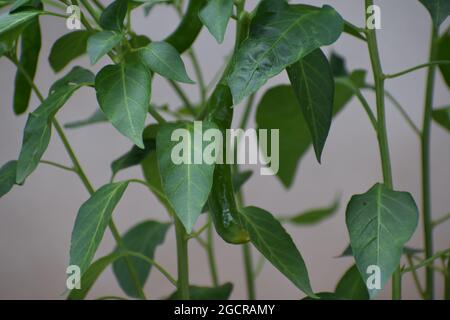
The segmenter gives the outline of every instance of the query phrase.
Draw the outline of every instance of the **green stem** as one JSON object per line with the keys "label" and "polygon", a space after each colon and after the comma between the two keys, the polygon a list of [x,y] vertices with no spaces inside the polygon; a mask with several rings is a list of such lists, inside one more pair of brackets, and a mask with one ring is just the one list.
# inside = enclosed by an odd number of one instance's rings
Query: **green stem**
{"label": "green stem", "polygon": [[246,277],[247,290],[248,298],[250,300],[255,300],[256,296],[255,289],[254,276],[255,278],[253,271],[253,264],[251,252],[251,248],[248,242],[242,245],[243,251],[244,264]]}
{"label": "green stem", "polygon": [[207,253],[209,266],[211,274],[212,282],[215,287],[219,285],[219,280],[218,276],[217,267],[214,254],[214,241],[213,224],[212,224],[210,216],[208,214],[208,218],[209,222],[207,228]]}
{"label": "green stem", "polygon": [[[412,270],[412,274],[413,280],[418,291],[423,300],[424,298],[425,300],[425,294],[424,290],[423,290],[417,274],[417,272],[416,270]],[[406,255],[407,260],[410,267],[414,266],[413,265],[413,262],[411,257],[410,255]]]}
{"label": "green stem", "polygon": [[168,80],[169,83],[181,100],[184,104],[185,107],[187,107],[191,114],[194,116],[196,115],[196,112],[192,104],[189,99],[185,93],[181,88],[176,82],[172,80]]}
{"label": "green stem", "polygon": [[188,244],[187,235],[184,227],[181,222],[175,214],[173,214],[175,221],[176,240],[177,246],[177,256],[178,276],[177,289],[179,296],[180,300],[189,300],[190,296],[189,289],[189,278],[188,255]]}
{"label": "green stem", "polygon": [[74,168],[72,167],[67,166],[51,161],[43,160],[38,161],[43,164],[45,164],[59,168],[67,171],[76,172]]}
{"label": "green stem", "polygon": [[392,74],[387,74],[386,73],[385,78],[388,79],[399,77],[414,71],[424,68],[433,67],[437,65],[443,65],[450,64],[450,61],[446,60],[437,60],[439,61],[434,61],[416,66],[400,72]]}
{"label": "green stem", "polygon": [[[387,91],[384,92],[386,96],[392,103],[400,113],[414,132],[420,137],[421,135],[420,129],[418,128],[409,116],[405,109],[402,106],[399,102],[392,94]],[[372,85],[367,85],[363,87],[367,89],[375,90],[375,87]]]}
{"label": "green stem", "polygon": [[[366,28],[368,48],[373,72],[375,80],[376,99],[377,109],[377,135],[380,152],[381,161],[384,184],[389,188],[393,188],[393,184],[390,158],[387,134],[386,130],[385,107],[385,92],[384,83],[385,77],[383,72],[379,55],[376,32],[375,29]],[[392,297],[395,301],[401,299],[401,276],[400,269],[398,266],[392,277]],[[366,13],[368,7],[373,5],[373,0],[365,0],[365,5]],[[366,19],[369,18],[367,13]]]}
{"label": "green stem", "polygon": [[246,105],[244,109],[244,113],[241,119],[240,126],[238,127],[244,129],[247,125],[251,112],[255,98],[255,94],[251,94],[248,99]]}
{"label": "green stem", "polygon": [[157,111],[152,105],[150,105],[148,110],[149,112],[158,123],[162,124],[167,122]]}
{"label": "green stem", "polygon": [[[431,200],[430,155],[431,123],[432,118],[433,94],[435,79],[436,66],[432,66],[428,69],[427,80],[425,98],[423,122],[421,140],[421,153],[422,175],[422,198],[423,206],[422,210],[423,214],[423,227],[425,247],[425,257],[430,258],[433,254],[433,241],[431,215]],[[434,295],[434,274],[433,269],[428,265],[425,272],[426,283],[425,290],[427,299],[433,299]],[[432,28],[429,60],[432,61],[436,60],[437,54],[438,31],[434,24]]]}
{"label": "green stem", "polygon": [[100,16],[97,10],[92,6],[91,5],[87,0],[79,0],[79,1],[86,9],[92,17],[97,24],[100,24]]}
{"label": "green stem", "polygon": [[435,260],[440,258],[442,257],[446,257],[450,256],[450,248],[447,249],[442,251],[440,251],[435,253],[435,254],[428,258],[424,260],[420,263],[416,265],[414,265],[408,268],[406,268],[401,272],[404,273],[411,272],[420,268],[427,266],[432,265]]}
{"label": "green stem", "polygon": [[[55,117],[52,121],[52,123],[60,138],[67,153],[72,162],[73,166],[73,170],[78,176],[91,196],[95,191],[87,177],[74,152],[62,128]],[[27,72],[23,67],[18,61],[16,57],[9,58],[17,67],[22,73],[42,103],[44,100],[43,96]],[[109,225],[111,231],[118,245],[123,248],[123,243],[111,217]],[[138,282],[136,288],[138,292],[141,299],[146,299],[145,295],[139,282],[137,279]],[[136,274],[133,265],[127,263],[128,269],[133,279],[133,274]],[[125,257],[126,261],[130,259]]]}
{"label": "green stem", "polygon": [[450,211],[449,213],[440,218],[435,220],[435,221],[432,222],[432,226],[435,227],[440,224],[441,224],[449,219],[450,219]]}
{"label": "green stem", "polygon": [[190,58],[192,62],[198,83],[200,95],[201,102],[201,106],[205,105],[206,99],[206,88],[204,79],[199,62],[196,55],[194,50],[191,48],[188,52]]}

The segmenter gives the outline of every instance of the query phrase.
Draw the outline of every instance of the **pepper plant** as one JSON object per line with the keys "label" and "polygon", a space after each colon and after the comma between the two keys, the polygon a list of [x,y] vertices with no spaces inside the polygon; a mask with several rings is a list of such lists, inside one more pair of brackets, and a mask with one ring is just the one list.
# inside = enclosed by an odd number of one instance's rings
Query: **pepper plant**
{"label": "pepper plant", "polygon": [[[0,56],[11,61],[17,67],[12,111],[19,116],[31,109],[23,133],[22,147],[17,159],[4,164],[0,171],[0,196],[4,196],[15,185],[22,185],[41,163],[72,172],[79,177],[90,196],[80,207],[72,232],[69,265],[80,270],[81,278],[68,294],[68,299],[83,299],[103,271],[112,265],[115,276],[125,295],[131,298],[147,299],[143,287],[152,268],[162,273],[174,289],[171,299],[228,299],[234,286],[230,283],[220,284],[219,278],[213,241],[215,231],[224,241],[244,252],[244,267],[249,299],[255,299],[255,278],[267,260],[310,299],[373,299],[392,277],[392,299],[401,299],[402,275],[411,272],[420,295],[425,299],[434,299],[435,272],[442,272],[446,281],[445,298],[450,298],[449,249],[437,253],[433,248],[433,227],[445,222],[449,215],[433,221],[431,217],[430,184],[430,129],[433,121],[450,131],[450,107],[436,107],[433,102],[433,91],[438,67],[446,83],[450,87],[450,29],[439,28],[450,13],[450,2],[446,0],[419,0],[432,18],[429,62],[397,73],[385,73],[379,54],[373,0],[365,0],[365,26],[356,26],[345,20],[345,14],[327,5],[319,7],[280,0],[260,0],[251,12],[244,0],[133,0],[115,0],[107,5],[98,0],[1,0],[0,4],[5,12],[0,16]],[[252,172],[240,170],[238,165],[223,163],[174,164],[171,157],[175,144],[171,139],[173,132],[182,127],[193,134],[196,120],[205,128],[214,128],[223,133],[231,127],[234,110],[242,100],[246,100],[239,127],[246,128],[255,100],[255,93],[265,90],[256,110],[256,125],[262,129],[280,129],[280,166],[276,175],[285,188],[290,188],[300,159],[312,146],[319,163],[333,118],[355,97],[364,109],[378,139],[382,176],[370,189],[352,197],[346,207],[346,223],[351,243],[341,256],[352,256],[356,263],[340,278],[334,292],[316,292],[310,281],[304,258],[282,224],[308,225],[316,223],[333,214],[339,204],[289,217],[275,215],[255,206],[245,206],[241,188],[250,177]],[[58,112],[82,86],[95,90],[99,108],[90,118],[67,124],[66,128],[79,128],[99,122],[108,122],[121,134],[130,140],[131,150],[111,163],[111,179],[98,189],[93,187],[57,118]],[[385,99],[392,100],[421,142],[423,206],[420,211],[409,192],[397,190],[391,166],[385,114]],[[166,208],[170,223],[148,220],[138,223],[124,234],[120,234],[114,222],[113,212],[129,185],[135,183],[147,188]],[[206,84],[192,45],[203,27],[221,44],[230,23],[236,23],[235,43],[228,60],[211,86]],[[385,82],[421,68],[428,69],[423,125],[418,128],[392,94],[385,90]],[[69,31],[54,43],[48,58],[52,69],[60,75],[47,93],[41,92],[34,80],[41,47],[40,24],[46,19],[65,19],[80,24],[80,29]],[[131,11],[144,9],[147,13],[158,5],[170,5],[180,14],[180,23],[163,41],[155,41],[132,30]],[[354,40],[365,43],[370,57],[373,80],[367,79],[365,70],[347,71],[343,57],[335,53],[327,58],[322,49],[338,41],[343,33],[351,35]],[[189,281],[188,241],[197,241],[206,250],[212,282],[208,287],[196,286]],[[155,73],[167,79],[185,106],[180,109],[155,105],[150,96]],[[171,228],[176,234],[178,275],[174,276],[154,260],[154,254]],[[52,129],[56,131],[72,163],[68,166],[42,159],[50,142]],[[79,65],[67,72],[64,68],[82,54],[88,54],[92,66],[102,59],[110,62],[96,74]],[[113,252],[94,261],[96,251],[108,228],[118,245]],[[404,247],[416,230],[419,218],[423,220],[424,250]],[[119,182],[115,175],[120,171],[138,165],[142,167],[143,176]],[[199,86],[200,100],[193,104],[180,86],[179,82]],[[270,88],[264,86],[267,80],[285,71],[290,83]],[[207,144],[188,140],[190,154],[207,148]],[[183,59],[192,59],[196,77],[187,74]],[[366,91],[373,91],[377,98],[373,107],[365,97]],[[257,264],[252,261],[251,247],[260,252],[261,258]],[[33,93],[41,102],[38,107],[28,105]],[[204,226],[198,226],[197,220],[203,213],[207,217]],[[424,267],[425,285],[421,284],[418,273]],[[435,260],[443,261],[443,268],[434,265]]]}

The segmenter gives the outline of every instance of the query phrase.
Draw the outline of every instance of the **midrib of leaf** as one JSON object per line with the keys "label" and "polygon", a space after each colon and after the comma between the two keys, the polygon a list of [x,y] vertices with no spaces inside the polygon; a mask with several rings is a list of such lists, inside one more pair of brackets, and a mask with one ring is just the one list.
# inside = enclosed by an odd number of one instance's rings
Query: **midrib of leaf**
{"label": "midrib of leaf", "polygon": [[246,214],[241,215],[246,219],[249,224],[253,226],[253,229],[258,236],[258,239],[259,237],[261,243],[268,249],[269,253],[273,260],[277,261],[277,263],[284,271],[286,273],[291,275],[292,279],[294,279],[297,277],[290,270],[286,268],[285,264],[280,261],[277,257],[277,256],[265,240],[263,236],[259,231],[257,226],[256,225],[252,223],[251,219],[248,218]]}
{"label": "midrib of leaf", "polygon": [[312,108],[312,99],[308,81],[306,75],[304,68],[303,61],[300,61],[300,67],[302,74],[304,78],[305,88],[307,95],[308,102],[307,107],[307,109],[309,109],[308,113],[310,113],[314,119],[313,124],[314,135],[313,136],[316,141],[317,144],[320,141],[317,141],[318,135],[318,131],[316,121],[316,117],[315,117],[313,112],[310,112]]}
{"label": "midrib of leaf", "polygon": [[126,85],[125,80],[125,68],[123,64],[120,64],[121,80],[123,92],[123,100],[125,105],[125,109],[127,114],[128,119],[134,135],[137,136],[138,136],[136,130],[136,129],[132,120],[131,115],[129,108]]}
{"label": "midrib of leaf", "polygon": [[[94,235],[89,243],[87,251],[90,256],[92,248],[95,242],[95,235],[97,235],[97,233],[102,222],[107,208],[110,202],[113,197],[117,192],[117,187],[110,195],[106,197],[104,203],[106,203],[106,204],[103,208],[103,210],[101,210],[100,219],[98,219],[98,222],[95,229]],[[83,233],[81,234],[84,235],[89,231],[88,228],[85,228]],[[74,245],[79,243],[80,240],[84,238],[85,237],[80,237],[79,239]],[[83,263],[85,263],[86,259],[85,260],[84,258]]]}
{"label": "midrib of leaf", "polygon": [[163,64],[175,74],[178,76],[176,77],[184,78],[184,76],[182,76],[177,72],[168,64],[160,57],[153,51],[155,50],[149,50],[151,55],[153,55],[159,62]]}

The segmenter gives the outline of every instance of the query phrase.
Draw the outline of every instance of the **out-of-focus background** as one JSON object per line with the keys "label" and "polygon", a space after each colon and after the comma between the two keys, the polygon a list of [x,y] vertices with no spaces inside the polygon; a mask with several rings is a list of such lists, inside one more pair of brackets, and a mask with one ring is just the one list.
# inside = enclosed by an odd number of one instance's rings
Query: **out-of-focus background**
{"label": "out-of-focus background", "polygon": [[[376,138],[365,113],[357,101],[352,101],[333,122],[320,165],[316,161],[312,150],[303,158],[291,189],[286,191],[275,177],[260,176],[257,170],[245,187],[245,203],[265,208],[275,214],[293,214],[309,208],[329,205],[337,195],[341,194],[341,205],[337,215],[319,225],[307,228],[287,227],[307,263],[314,291],[331,291],[346,269],[353,263],[352,258],[336,258],[348,243],[344,214],[346,204],[353,194],[364,192],[381,178]],[[16,187],[0,200],[0,299],[58,299],[65,290],[66,269],[69,259],[70,234],[79,207],[89,196],[75,175],[42,164],[22,187]],[[428,11],[416,0],[378,0],[382,15],[382,29],[378,33],[383,67],[386,72],[393,73],[427,61],[431,23]],[[76,130],[67,130],[68,137],[95,187],[103,185],[110,177],[110,162],[130,149],[130,142],[107,123]],[[392,105],[387,102],[387,117],[395,188],[411,192],[420,207],[420,169],[418,139]],[[15,69],[8,60],[0,59],[0,164],[18,158],[26,116],[16,117],[12,111],[12,98]],[[450,135],[438,126],[432,126],[432,187],[433,217],[437,218],[450,210]],[[168,220],[163,208],[142,186],[131,185],[114,213],[114,218],[121,232],[144,219]],[[424,69],[387,83],[387,89],[397,97],[417,124],[421,123],[426,72]],[[241,249],[225,243],[217,236],[216,253],[221,282],[234,282],[233,299],[246,298],[246,293]],[[204,27],[195,44],[206,78],[211,80],[233,45],[234,21],[230,21],[224,44],[219,45]],[[72,67],[67,67],[61,74],[55,75],[49,66],[47,58],[53,42],[67,31],[64,20],[47,16],[41,18],[43,42],[36,82],[45,93],[52,83]],[[145,34],[156,40],[162,39],[177,26],[178,18],[174,10],[163,5],[156,7],[146,18],[140,8],[133,12],[133,26],[137,33]],[[257,281],[257,299],[297,299],[304,296],[279,272],[267,263]],[[97,107],[94,90],[84,88],[74,95],[57,115],[61,123],[88,117]],[[333,50],[346,57],[348,69],[369,68],[369,58],[364,43],[344,34],[335,45],[326,49],[328,53]],[[191,283],[201,285],[211,284],[205,252],[193,241],[189,248]],[[336,8],[344,18],[359,26],[364,26],[363,0],[308,1],[300,2],[317,5],[328,4]],[[176,253],[174,231],[170,229],[164,245],[158,248],[155,259],[176,275]],[[161,104],[168,103],[173,109],[182,105],[167,83],[160,77],[154,78],[151,101]],[[106,295],[123,295],[115,280],[112,270],[104,273],[91,291],[90,298]],[[173,290],[171,285],[154,269],[144,289],[151,298],[163,297]],[[56,134],[43,158],[69,164],[69,160]],[[449,222],[435,229],[435,250],[447,248],[450,243]],[[435,93],[435,107],[449,104],[450,94],[438,74]],[[403,298],[413,299],[418,298],[409,275],[404,278]],[[108,254],[115,246],[108,230],[96,256]],[[267,83],[259,92],[257,102],[268,87],[289,81],[283,73]],[[418,248],[422,247],[422,224],[418,228],[409,245]],[[119,178],[141,177],[141,170],[136,167],[120,174]],[[443,278],[436,276],[437,297],[442,298]],[[192,99],[197,98],[197,87],[183,85]],[[74,64],[89,67],[88,57],[75,60]],[[97,71],[109,60],[105,58],[92,68]],[[379,298],[390,298],[390,290],[387,286]],[[194,74],[188,59],[184,57],[190,76]],[[38,106],[38,98],[32,97],[31,110]],[[257,0],[248,0],[248,9],[256,6]],[[238,105],[235,118],[239,120],[242,109]],[[373,102],[373,94],[367,93],[368,98]]]}

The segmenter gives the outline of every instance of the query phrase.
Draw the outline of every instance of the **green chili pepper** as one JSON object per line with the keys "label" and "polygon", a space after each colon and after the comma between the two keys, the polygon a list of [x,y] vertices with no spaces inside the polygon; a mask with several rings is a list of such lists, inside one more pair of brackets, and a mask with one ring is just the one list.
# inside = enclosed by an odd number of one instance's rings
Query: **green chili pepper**
{"label": "green chili pepper", "polygon": [[[214,174],[213,184],[208,203],[211,215],[217,232],[226,242],[234,244],[241,244],[249,241],[249,237],[248,233],[242,225],[240,219],[240,215],[236,203],[232,181],[231,168],[231,164],[216,164]],[[233,114],[231,93],[229,87],[220,83],[214,91],[208,103],[207,110],[207,120],[216,123],[224,134],[227,128],[230,128]],[[225,142],[222,153],[225,158]]]}
{"label": "green chili pepper", "polygon": [[193,43],[200,32],[203,24],[199,18],[199,10],[203,7],[207,0],[190,0],[186,12],[176,30],[164,40],[166,42],[172,45],[180,54],[190,48]]}

